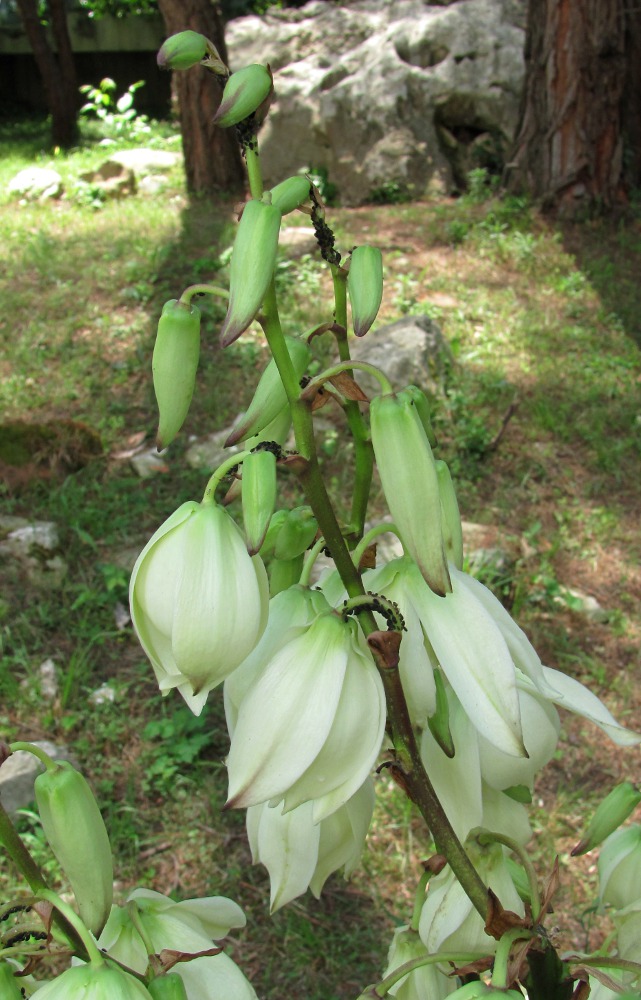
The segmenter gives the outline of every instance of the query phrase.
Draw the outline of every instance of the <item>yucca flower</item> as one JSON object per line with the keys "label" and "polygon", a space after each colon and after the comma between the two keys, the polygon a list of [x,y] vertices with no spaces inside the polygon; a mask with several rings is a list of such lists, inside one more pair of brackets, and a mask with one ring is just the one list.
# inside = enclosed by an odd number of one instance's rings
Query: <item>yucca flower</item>
{"label": "yucca flower", "polygon": [[368,777],[359,790],[333,813],[318,823],[313,822],[313,802],[306,802],[283,814],[282,803],[272,807],[265,803],[247,809],[247,833],[254,863],[261,863],[267,868],[270,878],[270,909],[274,912],[310,888],[315,897],[319,898],[326,879],[334,872],[341,870],[346,879],[359,864],[373,812],[375,796],[372,780]]}
{"label": "yucca flower", "polygon": [[[429,963],[416,968],[389,989],[389,995],[401,1000],[445,1000],[457,990],[457,979],[439,970],[437,963]],[[385,978],[405,963],[423,957],[427,958],[429,954],[417,932],[408,926],[396,927],[388,955],[388,964],[383,978]],[[452,971],[449,965],[446,970]]]}
{"label": "yucca flower", "polygon": [[372,658],[358,634],[356,621],[345,621],[329,607],[298,634],[290,634],[262,664],[239,705],[227,763],[229,778],[228,807],[240,807],[284,801],[284,812],[313,800],[313,822],[319,822],[346,802],[362,786],[377,757],[382,742],[386,713],[384,690]]}
{"label": "yucca flower", "polygon": [[260,556],[249,556],[240,530],[226,510],[211,501],[200,503],[189,501],[176,510],[155,533],[136,561],[130,582],[130,603],[132,622],[142,646],[151,662],[162,693],[177,688],[193,712],[200,714],[210,691],[219,684],[246,658],[258,641],[266,624],[268,601],[268,580]]}
{"label": "yucca flower", "polygon": [[151,1000],[150,994],[144,985],[133,976],[108,961],[73,966],[37,990],[34,995],[40,1000]]}
{"label": "yucca flower", "polygon": [[214,942],[225,938],[231,929],[245,927],[246,920],[240,907],[232,900],[222,896],[197,898],[176,902],[156,891],[139,888],[130,893],[124,906],[114,906],[98,941],[99,946],[120,963],[140,974],[144,974],[149,963],[149,953],[139,929],[143,931],[146,940],[158,954],[165,948],[195,954],[211,948]]}

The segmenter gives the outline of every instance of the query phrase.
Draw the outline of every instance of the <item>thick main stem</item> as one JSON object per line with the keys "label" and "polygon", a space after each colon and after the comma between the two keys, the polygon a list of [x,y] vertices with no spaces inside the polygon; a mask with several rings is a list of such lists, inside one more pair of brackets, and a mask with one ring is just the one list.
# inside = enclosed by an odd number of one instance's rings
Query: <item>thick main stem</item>
{"label": "thick main stem", "polygon": [[[273,279],[263,304],[263,326],[268,343],[284,386],[291,410],[297,449],[302,460],[297,471],[308,501],[317,519],[319,527],[349,596],[356,597],[365,593],[361,576],[353,562],[324,483],[317,456],[310,403],[302,399],[299,385],[281,328]],[[386,690],[390,730],[401,765],[399,775],[408,795],[418,807],[432,832],[439,852],[445,855],[452,869],[472,903],[485,921],[488,911],[488,892],[456,835],[425,771],[410,720],[398,668],[391,669],[371,646]],[[259,197],[263,191],[257,149],[247,147],[246,154],[252,196]],[[366,637],[379,630],[372,612],[364,611],[358,617]]]}

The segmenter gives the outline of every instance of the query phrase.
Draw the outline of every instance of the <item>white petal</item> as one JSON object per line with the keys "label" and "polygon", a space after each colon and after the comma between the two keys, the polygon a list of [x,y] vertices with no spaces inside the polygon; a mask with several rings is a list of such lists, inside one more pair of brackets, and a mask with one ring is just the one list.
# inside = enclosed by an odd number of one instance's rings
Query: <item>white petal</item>
{"label": "white petal", "polygon": [[562,707],[582,716],[595,724],[605,732],[613,742],[621,746],[631,746],[641,742],[641,735],[625,728],[618,723],[596,695],[574,678],[548,667],[543,667],[544,677],[549,686],[551,700]]}
{"label": "white petal", "polygon": [[312,823],[310,803],[306,803],[283,816],[281,804],[271,808],[266,804],[250,807],[248,811],[248,830],[251,823],[254,828],[252,839],[255,845],[253,850],[254,862],[260,862],[267,868],[270,878],[270,912],[274,912],[290,901],[307,891],[317,863],[320,832],[319,826]]}
{"label": "white petal", "polygon": [[462,574],[457,573],[453,580],[453,592],[440,599],[426,587],[414,586],[412,592],[413,602],[419,613],[423,627],[446,676],[474,726],[497,748],[508,754],[526,756],[523,744],[514,664],[502,635],[492,619],[470,590],[460,582]]}
{"label": "white petal", "polygon": [[[311,764],[296,782],[292,784],[285,797],[285,808],[289,809],[311,799],[318,799],[341,787],[344,803],[361,786],[373,767],[380,749],[385,725],[386,705],[383,685],[377,670],[370,658],[354,645],[350,649],[339,702],[326,740]],[[351,641],[349,633],[345,637],[347,642]],[[320,817],[315,813],[315,822]]]}
{"label": "white petal", "polygon": [[228,759],[230,806],[247,806],[281,797],[311,764],[325,743],[334,718],[342,687],[348,656],[340,619],[327,615],[313,623],[305,633],[295,638],[280,650],[242,701]]}
{"label": "white petal", "polygon": [[427,728],[423,731],[421,742],[421,757],[437,795],[459,839],[463,841],[472,829],[481,825],[482,812],[481,780],[477,732],[469,724],[467,716],[456,699],[450,699],[450,726],[455,748],[455,757],[448,758]]}
{"label": "white petal", "polygon": [[257,996],[252,986],[238,967],[225,953],[213,956],[200,958],[187,962],[178,963],[173,969],[181,978],[186,988],[188,1000],[240,1000],[257,1000]]}
{"label": "white petal", "polygon": [[219,940],[227,936],[231,929],[240,928],[246,926],[246,918],[241,908],[235,901],[223,896],[197,898],[185,900],[175,904],[180,915],[188,914],[199,922],[206,934],[214,940]]}

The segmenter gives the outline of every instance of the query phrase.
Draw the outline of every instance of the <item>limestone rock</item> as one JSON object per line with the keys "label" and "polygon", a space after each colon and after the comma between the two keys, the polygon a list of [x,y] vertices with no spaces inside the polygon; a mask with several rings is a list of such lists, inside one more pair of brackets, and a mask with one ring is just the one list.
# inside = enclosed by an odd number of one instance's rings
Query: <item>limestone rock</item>
{"label": "limestone rock", "polygon": [[136,149],[124,150],[111,154],[110,161],[119,164],[126,169],[132,171],[137,178],[154,173],[163,173],[182,163],[182,156],[181,152],[157,150],[145,148]]}
{"label": "limestone rock", "polygon": [[[38,774],[45,770],[41,761],[28,751],[17,751],[9,756],[0,768],[0,801],[11,817],[15,817],[17,811],[28,806],[34,799],[34,781]],[[69,753],[65,747],[58,746],[48,741],[31,741],[55,760],[71,760]]]}
{"label": "limestone rock", "polygon": [[97,170],[86,172],[80,175],[80,181],[99,191],[103,198],[108,199],[123,198],[136,192],[136,179],[133,170],[114,160],[106,160]]}
{"label": "limestone rock", "polygon": [[53,169],[30,166],[22,170],[9,181],[8,188],[8,193],[28,201],[45,200],[60,197],[63,192],[63,183],[61,175]]}
{"label": "limestone rock", "polygon": [[[354,359],[367,362],[381,369],[397,390],[413,383],[426,391],[439,392],[445,366],[452,353],[438,325],[425,315],[407,317],[369,332],[364,338],[350,341],[351,352]],[[360,370],[356,375],[357,380],[367,394],[373,394],[380,391],[378,381]]]}
{"label": "limestone rock", "polygon": [[524,73],[523,55],[525,3],[521,0],[461,0],[449,3],[425,3],[421,0],[356,0],[338,5],[314,1],[297,10],[273,10],[263,17],[249,16],[229,22],[225,37],[233,69],[254,62],[269,62],[274,73],[276,98],[261,134],[261,159],[268,187],[299,170],[325,168],[344,204],[359,204],[391,186],[417,198],[435,191],[460,190],[468,171],[476,166],[499,170],[507,154],[516,123]]}

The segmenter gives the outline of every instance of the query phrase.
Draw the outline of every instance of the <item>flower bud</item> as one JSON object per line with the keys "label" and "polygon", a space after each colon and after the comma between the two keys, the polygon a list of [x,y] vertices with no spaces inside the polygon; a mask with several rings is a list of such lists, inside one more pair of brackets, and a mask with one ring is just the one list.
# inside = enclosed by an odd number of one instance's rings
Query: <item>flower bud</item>
{"label": "flower bud", "polygon": [[252,555],[256,554],[263,544],[274,508],[277,490],[276,471],[276,456],[268,450],[262,449],[249,454],[242,463],[242,499],[243,521],[248,552]]}
{"label": "flower bud", "polygon": [[300,506],[288,511],[280,530],[276,538],[274,552],[275,558],[281,560],[291,560],[304,553],[314,540],[318,530],[318,525],[310,506]]}
{"label": "flower bud", "polygon": [[237,124],[258,110],[273,91],[273,80],[271,72],[268,66],[257,64],[252,64],[232,74],[227,81],[223,93],[220,106],[213,120],[214,124],[224,128]]}
{"label": "flower bud", "polygon": [[171,300],[165,304],[159,321],[152,362],[153,381],[159,412],[159,425],[157,435],[157,446],[159,450],[170,444],[182,426],[188,412],[194,389],[200,349],[200,310],[178,300]]}
{"label": "flower bud", "polygon": [[208,51],[208,39],[203,35],[191,30],[185,30],[169,37],[162,45],[157,56],[157,63],[160,69],[179,70],[185,70],[201,62],[205,57]]}
{"label": "flower bud", "polygon": [[84,776],[67,761],[55,761],[35,779],[34,792],[43,830],[52,850],[71,885],[81,918],[92,933],[99,934],[108,918],[113,898],[113,866],[111,848],[105,824],[94,796]]}
{"label": "flower bud", "polygon": [[370,409],[372,444],[387,504],[404,546],[417,564],[428,586],[439,596],[444,596],[452,590],[448,569],[441,526],[441,505],[436,467],[430,445],[412,400],[402,395],[389,394],[373,398]]}
{"label": "flower bud", "polygon": [[[289,410],[287,396],[275,361],[273,358],[267,365],[260,378],[253,398],[248,409],[235,426],[225,442],[226,448],[259,433],[274,421],[284,409]],[[304,374],[310,358],[310,348],[303,339],[285,336],[286,346],[298,379]]]}
{"label": "flower bud", "polygon": [[149,983],[148,990],[153,1000],[188,1000],[188,996],[183,981],[177,973],[170,973],[165,975],[157,976]]}
{"label": "flower bud", "polygon": [[308,177],[297,175],[288,178],[281,182],[271,189],[271,203],[284,215],[290,213],[305,203],[310,200],[311,183]]}
{"label": "flower bud", "polygon": [[592,850],[598,846],[617,829],[632,813],[641,801],[641,793],[628,780],[614,787],[599,805],[589,824],[585,835],[572,851],[571,856],[578,856]]}
{"label": "flower bud", "polygon": [[268,600],[268,583],[262,559],[248,555],[242,533],[225,509],[212,502],[198,503],[189,500],[170,516],[149,541],[136,561],[130,582],[130,602],[132,621],[142,646],[151,662],[162,693],[177,687],[194,714],[200,714],[210,691],[225,679],[253,649],[265,626]]}
{"label": "flower bud", "polygon": [[[440,971],[435,963],[427,963],[414,969],[395,984],[388,992],[399,1000],[444,1000],[454,994],[457,988],[456,979]],[[389,951],[387,967],[383,979],[387,977],[405,963],[421,958],[428,958],[428,953],[417,932],[408,926],[396,928]]]}
{"label": "flower bud", "polygon": [[463,539],[461,519],[456,495],[450,471],[446,463],[441,460],[436,460],[439,493],[441,504],[441,525],[446,554],[448,559],[460,570],[463,564]]}
{"label": "flower bud", "polygon": [[351,255],[347,283],[347,287],[351,304],[354,333],[358,337],[365,336],[376,318],[382,300],[383,290],[383,275],[382,254],[378,248],[366,244],[354,249]]}

